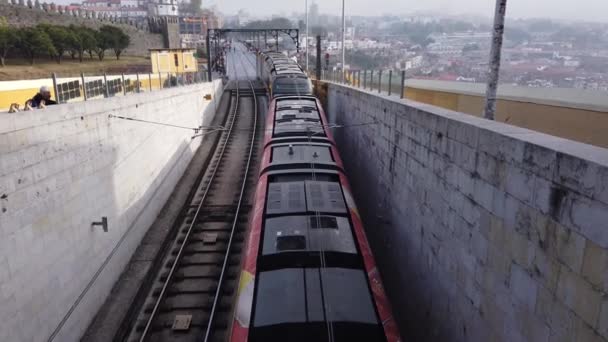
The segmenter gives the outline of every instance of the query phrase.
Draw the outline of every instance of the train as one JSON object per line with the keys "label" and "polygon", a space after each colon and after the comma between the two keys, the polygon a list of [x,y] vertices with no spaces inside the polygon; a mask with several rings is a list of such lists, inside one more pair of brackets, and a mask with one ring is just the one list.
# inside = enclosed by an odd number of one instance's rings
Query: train
{"label": "train", "polygon": [[[267,115],[261,165],[249,224],[250,228],[243,257],[230,336],[231,342],[312,342],[367,341],[400,342],[401,338],[358,212],[329,123],[319,99],[312,95],[312,85],[310,93],[282,93],[280,87],[273,89]],[[265,60],[267,72],[266,77],[275,85],[282,76],[278,71],[280,66],[294,65],[281,56],[261,53],[259,57]],[[303,71],[292,68],[291,77],[303,77],[310,82]]]}
{"label": "train", "polygon": [[262,66],[261,71],[261,78],[268,86],[269,93],[271,97],[287,95],[313,95],[313,90],[312,83],[305,73],[296,61],[278,52],[267,52],[258,55],[258,64]]}

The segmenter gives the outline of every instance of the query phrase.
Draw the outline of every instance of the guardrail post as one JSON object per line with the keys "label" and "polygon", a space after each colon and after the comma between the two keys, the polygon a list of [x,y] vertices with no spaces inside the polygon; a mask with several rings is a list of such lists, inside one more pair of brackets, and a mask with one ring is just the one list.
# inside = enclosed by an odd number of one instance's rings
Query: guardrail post
{"label": "guardrail post", "polygon": [[378,89],[378,93],[381,93],[382,87],[382,82],[381,84],[382,78],[382,70],[379,70],[379,78]]}
{"label": "guardrail post", "polygon": [[367,70],[364,70],[363,86],[363,89],[366,89],[367,85]]}
{"label": "guardrail post", "polygon": [[151,73],[148,73],[149,79],[149,90],[151,93],[152,89],[152,84],[151,77]]}
{"label": "guardrail post", "polygon": [[388,96],[391,96],[392,90],[392,70],[393,69],[389,70],[389,74],[388,91]]}
{"label": "guardrail post", "polygon": [[140,80],[139,73],[136,73],[136,79],[137,93],[140,93]]}
{"label": "guardrail post", "polygon": [[53,91],[54,89],[55,98],[55,100],[58,104],[59,102],[58,91],[57,84],[57,80],[56,73],[52,73]]}
{"label": "guardrail post", "polygon": [[159,78],[159,89],[162,89],[162,77],[160,71],[158,72]]}
{"label": "guardrail post", "polygon": [[104,71],[104,76],[103,74],[104,80],[105,96],[107,99],[109,96],[109,90],[107,80],[107,76],[105,72]]}
{"label": "guardrail post", "polygon": [[373,86],[374,74],[374,70],[371,70],[370,73],[370,86],[369,88],[372,92],[373,90]]}
{"label": "guardrail post", "polygon": [[87,101],[88,97],[85,80],[84,73],[81,72],[81,80],[83,89],[83,93],[84,101]]}
{"label": "guardrail post", "polygon": [[401,85],[400,98],[403,99],[405,95],[405,70],[402,70],[401,75]]}
{"label": "guardrail post", "polygon": [[122,84],[123,94],[124,95],[126,96],[126,91],[125,82],[124,73],[121,73]]}

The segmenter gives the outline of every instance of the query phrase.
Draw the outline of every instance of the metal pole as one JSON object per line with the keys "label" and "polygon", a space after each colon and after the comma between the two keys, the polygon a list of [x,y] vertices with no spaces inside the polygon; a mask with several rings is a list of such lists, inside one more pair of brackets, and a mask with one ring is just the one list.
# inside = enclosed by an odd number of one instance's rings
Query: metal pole
{"label": "metal pole", "polygon": [[151,73],[148,73],[149,79],[149,89],[151,93],[152,90],[152,84],[151,77]]}
{"label": "metal pole", "polygon": [[105,92],[105,96],[106,98],[109,97],[109,90],[107,80],[107,76],[105,72],[104,73],[104,80]]}
{"label": "metal pole", "polygon": [[321,36],[317,34],[316,41],[316,45],[317,43],[316,49],[317,53],[316,62],[316,75],[318,80],[321,80],[322,75],[321,74],[322,69],[321,54]]}
{"label": "metal pole", "polygon": [[136,77],[137,85],[136,83],[137,89],[137,93],[140,93],[140,80],[139,73],[136,73]]}
{"label": "metal pole", "polygon": [[370,72],[370,85],[369,89],[373,91],[373,84],[374,76],[374,72],[372,69]]}
{"label": "metal pole", "polygon": [[341,59],[342,65],[342,79],[344,82],[345,74],[345,0],[342,0],[342,51],[342,55]]}
{"label": "metal pole", "polygon": [[379,78],[378,89],[378,93],[381,93],[382,87],[382,82],[381,84],[382,78],[382,70],[380,70],[379,73]]}
{"label": "metal pole", "polygon": [[83,90],[83,93],[84,101],[87,101],[88,98],[87,93],[85,80],[84,73],[81,72],[81,78]]}
{"label": "metal pole", "polygon": [[492,45],[490,55],[488,80],[486,92],[486,98],[484,112],[484,117],[490,120],[494,120],[495,116],[496,108],[497,89],[498,85],[501,59],[501,52],[503,41],[505,17],[506,12],[507,0],[496,0],[496,4],[494,20],[494,28]]}
{"label": "metal pole", "polygon": [[121,73],[122,84],[123,94],[124,95],[126,95],[126,91],[125,82],[124,73]]}
{"label": "metal pole", "polygon": [[305,45],[305,60],[306,58],[305,66],[307,74],[309,73],[309,63],[308,46],[309,26],[308,6],[308,0],[305,0],[305,7],[306,5],[305,14],[306,20]]}
{"label": "metal pole", "polygon": [[56,73],[52,73],[53,89],[55,97],[55,101],[58,103],[59,103],[58,90],[57,84],[57,80]]}
{"label": "metal pole", "polygon": [[367,85],[367,70],[364,71],[363,84],[363,89],[366,89]]}
{"label": "metal pole", "polygon": [[361,88],[361,71],[359,71],[361,70],[357,71],[357,87],[360,88]]}
{"label": "metal pole", "polygon": [[211,56],[210,39],[209,37],[210,29],[208,29],[207,34],[206,40],[207,50],[207,55],[208,63],[207,61],[208,73],[208,78],[210,81],[212,77],[211,62]]}
{"label": "metal pole", "polygon": [[389,70],[389,74],[388,91],[388,96],[391,96],[392,90],[392,70],[393,69]]}
{"label": "metal pole", "polygon": [[401,85],[400,98],[403,99],[405,95],[405,79],[406,71],[404,70],[402,70],[401,75]]}
{"label": "metal pole", "polygon": [[159,76],[159,89],[162,89],[162,77],[160,72],[160,70],[158,74]]}

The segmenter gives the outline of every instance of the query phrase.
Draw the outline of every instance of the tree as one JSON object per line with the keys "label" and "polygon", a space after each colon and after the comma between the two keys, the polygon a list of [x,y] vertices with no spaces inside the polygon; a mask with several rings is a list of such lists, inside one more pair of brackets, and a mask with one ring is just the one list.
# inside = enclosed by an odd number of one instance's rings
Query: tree
{"label": "tree", "polygon": [[5,65],[5,59],[10,49],[14,48],[17,42],[17,35],[16,30],[8,26],[8,24],[4,18],[0,18],[5,20],[0,20],[0,64],[3,68]]}
{"label": "tree", "polygon": [[100,34],[104,37],[105,43],[108,44],[106,49],[112,49],[114,52],[117,60],[119,59],[122,52],[129,46],[130,42],[130,38],[124,31],[117,27],[108,25],[105,25],[100,28]]}
{"label": "tree", "polygon": [[58,64],[60,64],[63,56],[65,52],[73,48],[77,43],[77,39],[73,31],[63,26],[47,25],[39,25],[41,30],[44,30],[48,35],[51,40],[56,52],[55,57]]}
{"label": "tree", "polygon": [[18,31],[18,41],[17,45],[26,57],[30,59],[30,64],[34,65],[35,57],[41,54],[47,54],[50,56],[55,56],[57,52],[51,39],[46,32],[38,27],[31,27],[27,28],[24,28]]}
{"label": "tree", "polygon": [[105,56],[105,51],[112,48],[114,43],[113,30],[107,28],[114,28],[113,26],[103,25],[98,32],[97,30],[95,35],[96,43],[95,51],[100,61],[104,61],[103,60]]}
{"label": "tree", "polygon": [[84,61],[83,60],[83,56],[85,51],[89,51],[92,59],[92,52],[97,44],[95,37],[95,31],[92,30],[85,27],[77,27],[73,25],[69,27],[74,36],[74,43],[71,48],[72,53],[78,56],[80,62]]}

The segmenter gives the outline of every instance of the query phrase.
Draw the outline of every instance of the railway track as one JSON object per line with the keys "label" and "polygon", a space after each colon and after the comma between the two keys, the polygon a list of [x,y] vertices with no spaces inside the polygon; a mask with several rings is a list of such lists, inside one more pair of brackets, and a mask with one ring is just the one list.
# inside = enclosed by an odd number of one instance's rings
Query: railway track
{"label": "railway track", "polygon": [[213,157],[183,217],[174,240],[166,251],[156,276],[141,306],[133,317],[125,341],[225,341],[229,332],[232,317],[233,299],[238,280],[241,252],[243,247],[255,176],[253,170],[258,158],[258,105],[256,89],[252,81],[235,81],[236,87],[231,89],[231,103],[227,120]]}

